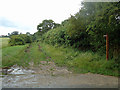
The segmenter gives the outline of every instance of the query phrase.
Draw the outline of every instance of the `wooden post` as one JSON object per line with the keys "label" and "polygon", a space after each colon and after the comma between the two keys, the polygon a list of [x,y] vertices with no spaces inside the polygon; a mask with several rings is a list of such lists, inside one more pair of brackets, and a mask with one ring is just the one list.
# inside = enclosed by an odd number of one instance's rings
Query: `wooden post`
{"label": "wooden post", "polygon": [[109,45],[108,34],[104,35],[105,38],[106,36],[106,59],[108,62],[109,56]]}
{"label": "wooden post", "polygon": [[106,58],[107,62],[109,58],[109,43],[108,38],[108,34],[106,34]]}

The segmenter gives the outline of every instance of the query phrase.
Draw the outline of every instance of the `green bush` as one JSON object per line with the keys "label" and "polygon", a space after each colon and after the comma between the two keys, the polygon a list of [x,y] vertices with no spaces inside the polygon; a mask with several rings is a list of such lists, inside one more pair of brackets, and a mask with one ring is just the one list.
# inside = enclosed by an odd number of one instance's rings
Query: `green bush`
{"label": "green bush", "polygon": [[14,41],[15,41],[15,45],[24,45],[25,43],[24,39],[23,39],[20,37],[16,37]]}
{"label": "green bush", "polygon": [[20,34],[19,37],[23,38],[25,41],[25,43],[31,43],[32,41],[32,37],[28,35],[24,34]]}
{"label": "green bush", "polygon": [[18,35],[14,35],[10,36],[9,44],[10,46],[21,45],[25,45],[27,43],[31,43],[32,41],[32,40],[31,36],[29,36],[25,34],[22,34]]}
{"label": "green bush", "polygon": [[12,36],[11,36],[9,41],[9,45],[13,46],[18,45],[24,45],[25,43],[24,39],[18,36],[19,35],[14,35]]}
{"label": "green bush", "polygon": [[[50,30],[42,36],[42,40],[49,44],[54,45],[60,45],[71,46],[75,48],[80,48],[82,50],[87,50],[85,49],[89,48],[90,44],[89,41],[88,37],[89,39],[89,34],[88,36],[87,32],[83,31],[78,31],[80,32],[76,34],[78,35],[74,35],[73,32],[72,34],[70,29],[69,26],[70,26],[69,23],[71,22],[66,22],[66,25],[65,23],[63,27],[62,24],[60,27],[53,29]],[[74,30],[73,31],[74,33]]]}

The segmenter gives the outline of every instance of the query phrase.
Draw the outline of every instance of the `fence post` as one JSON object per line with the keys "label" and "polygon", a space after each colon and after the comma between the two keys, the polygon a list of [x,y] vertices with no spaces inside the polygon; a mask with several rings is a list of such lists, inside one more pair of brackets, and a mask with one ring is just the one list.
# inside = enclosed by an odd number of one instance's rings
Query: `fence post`
{"label": "fence post", "polygon": [[108,34],[104,35],[105,38],[106,36],[106,59],[108,62],[109,56],[109,43]]}

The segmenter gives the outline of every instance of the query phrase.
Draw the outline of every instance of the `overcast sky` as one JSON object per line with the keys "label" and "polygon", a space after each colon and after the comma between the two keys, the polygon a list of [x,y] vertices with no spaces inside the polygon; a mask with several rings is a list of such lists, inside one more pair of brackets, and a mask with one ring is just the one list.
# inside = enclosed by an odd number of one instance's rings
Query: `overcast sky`
{"label": "overcast sky", "polygon": [[4,35],[12,32],[13,31],[18,31],[24,33],[28,32],[33,33],[37,31],[37,29],[36,28],[38,24],[42,22],[42,20],[47,19],[51,19],[57,23],[62,23],[60,22],[70,17],[70,14],[73,15],[78,12],[81,6],[81,4],[80,6],[82,0],[0,0],[0,35]]}

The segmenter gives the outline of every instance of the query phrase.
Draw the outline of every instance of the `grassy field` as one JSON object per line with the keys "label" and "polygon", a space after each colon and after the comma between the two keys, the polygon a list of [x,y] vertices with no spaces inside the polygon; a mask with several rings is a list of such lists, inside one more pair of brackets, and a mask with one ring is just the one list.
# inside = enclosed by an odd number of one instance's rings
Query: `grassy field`
{"label": "grassy field", "polygon": [[25,47],[26,46],[14,46],[12,47],[7,47],[2,49],[2,67],[8,67],[18,63],[19,61],[19,56],[23,51]]}
{"label": "grassy field", "polygon": [[[109,75],[118,76],[118,73],[117,62],[116,65],[114,60],[105,61],[105,56],[100,56],[99,54],[91,52],[92,51],[83,52],[76,50],[75,50],[69,47],[67,48],[63,47],[65,46],[58,47],[54,47],[54,46],[43,43],[37,42],[39,43],[33,42],[35,43],[19,46],[12,46],[6,47],[2,49],[2,67],[8,67],[16,64],[25,67],[29,67],[29,63],[31,62],[35,64],[33,65],[37,65],[41,62],[39,61],[47,61],[51,60],[55,62],[57,66],[63,66],[68,67],[68,69],[76,73],[86,73],[90,72],[95,73]],[[6,40],[5,38],[4,40]]]}
{"label": "grassy field", "polygon": [[8,42],[9,38],[0,38],[0,48],[3,48],[8,46]]}

